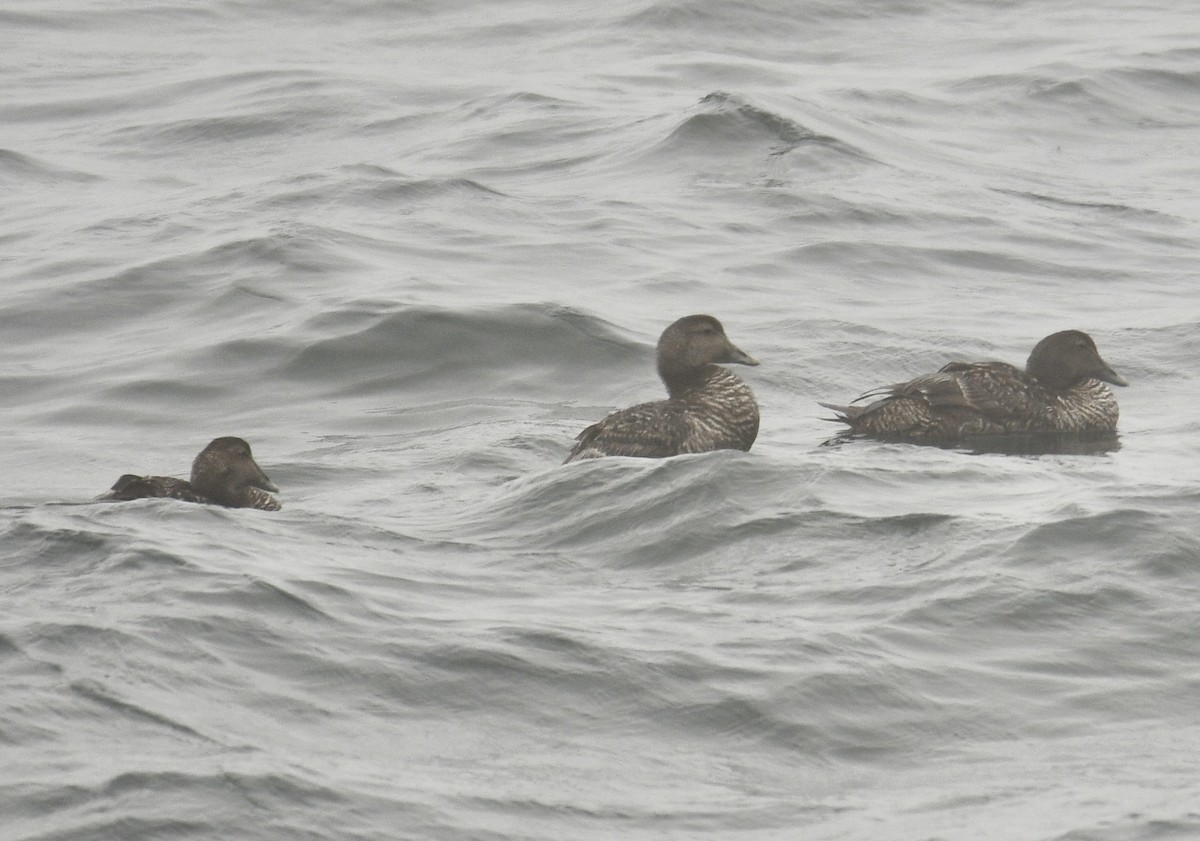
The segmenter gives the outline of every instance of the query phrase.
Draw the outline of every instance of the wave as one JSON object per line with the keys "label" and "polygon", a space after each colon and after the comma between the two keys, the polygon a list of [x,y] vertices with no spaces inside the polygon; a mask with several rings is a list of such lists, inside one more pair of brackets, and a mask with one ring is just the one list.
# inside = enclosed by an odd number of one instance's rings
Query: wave
{"label": "wave", "polygon": [[28,183],[57,183],[61,182],[81,184],[98,182],[103,180],[101,176],[86,172],[53,165],[33,156],[6,149],[0,149],[0,180],[8,181],[10,185],[17,186]]}
{"label": "wave", "polygon": [[955,516],[936,512],[870,516],[840,510],[828,497],[844,481],[864,482],[850,471],[837,477],[819,460],[782,465],[753,454],[725,451],[660,460],[608,458],[561,467],[507,483],[496,497],[452,519],[458,534],[499,541],[502,545],[554,558],[562,556],[593,557],[606,565],[652,569],[699,565],[704,569],[708,563],[774,565],[782,572],[843,560],[851,564],[884,548],[896,558],[915,559],[929,546],[945,540],[945,552],[969,539],[970,528]]}
{"label": "wave", "polygon": [[[557,304],[500,306],[489,310],[449,310],[419,306],[384,312],[374,308],[350,305],[319,315],[304,326],[303,333],[313,336],[291,359],[273,371],[271,375],[322,388],[339,395],[358,395],[390,391],[404,395],[470,392],[478,397],[504,392],[515,399],[532,398],[551,400],[586,394],[588,384],[604,372],[650,358],[645,349],[619,334],[605,321]],[[557,394],[546,392],[547,383],[558,383]]]}
{"label": "wave", "polygon": [[803,148],[813,152],[805,161],[808,166],[840,166],[847,162],[860,164],[871,162],[871,158],[859,149],[832,136],[816,132],[781,114],[753,105],[741,97],[727,92],[717,91],[702,98],[692,113],[677,125],[652,151],[652,156],[677,159],[681,156],[692,156],[724,161],[731,166],[738,157],[755,154],[770,157],[782,157]]}

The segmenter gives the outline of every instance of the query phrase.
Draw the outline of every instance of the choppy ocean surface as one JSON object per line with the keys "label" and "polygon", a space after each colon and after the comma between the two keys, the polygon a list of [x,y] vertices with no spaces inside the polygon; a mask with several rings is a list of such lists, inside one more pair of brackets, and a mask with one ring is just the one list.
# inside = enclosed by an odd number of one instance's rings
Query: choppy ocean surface
{"label": "choppy ocean surface", "polygon": [[[21,3],[0,12],[0,333],[4,447],[0,449],[0,836],[7,841],[107,839],[1053,839],[1069,841],[1200,838],[1200,314],[1196,245],[1200,229],[1200,7],[1176,2],[765,1],[192,3]],[[820,406],[966,358],[1021,362],[1044,334],[1084,328],[1122,376],[1120,448],[1091,453],[1004,454],[829,439],[837,430]],[[612,409],[660,396],[652,345],[668,322],[707,311],[763,366],[738,371],[758,393],[763,423],[755,449],[653,461],[613,459],[560,467],[574,434]],[[150,500],[118,505],[90,502],[125,471],[186,476],[193,455],[218,435],[242,435],[283,492],[280,514]]]}

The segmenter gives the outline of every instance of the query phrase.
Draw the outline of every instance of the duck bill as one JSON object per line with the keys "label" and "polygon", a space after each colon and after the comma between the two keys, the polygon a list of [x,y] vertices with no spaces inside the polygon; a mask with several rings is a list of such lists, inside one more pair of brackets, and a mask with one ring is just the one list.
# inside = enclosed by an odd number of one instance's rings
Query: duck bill
{"label": "duck bill", "polygon": [[250,482],[251,485],[272,493],[278,493],[279,489],[255,463],[257,474]]}
{"label": "duck bill", "polygon": [[1112,368],[1105,364],[1097,377],[1101,380],[1112,384],[1118,386],[1124,387],[1128,385],[1127,381],[1118,375]]}
{"label": "duck bill", "polygon": [[742,364],[749,366],[757,366],[761,364],[757,359],[742,351],[736,347],[731,345],[729,353],[720,362]]}

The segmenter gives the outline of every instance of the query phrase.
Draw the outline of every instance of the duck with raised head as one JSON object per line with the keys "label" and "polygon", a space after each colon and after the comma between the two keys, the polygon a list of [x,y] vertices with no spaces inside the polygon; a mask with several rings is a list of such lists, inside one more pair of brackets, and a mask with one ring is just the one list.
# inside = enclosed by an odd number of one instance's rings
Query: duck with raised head
{"label": "duck with raised head", "polygon": [[273,511],[281,510],[281,503],[271,494],[280,491],[254,461],[248,442],[236,437],[221,437],[211,441],[193,462],[190,480],[159,476],[122,475],[102,499],[123,501],[153,497],[164,497],[190,502],[208,503],[234,508],[251,508]]}
{"label": "duck with raised head", "polygon": [[603,456],[624,456],[658,458],[724,449],[749,450],[757,437],[760,411],[750,387],[735,374],[717,363],[732,363],[757,366],[759,362],[730,343],[719,320],[709,315],[692,315],[677,320],[663,331],[657,345],[657,371],[667,390],[669,399],[640,404],[611,414],[581,432],[564,463]]}
{"label": "duck with raised head", "polygon": [[1005,362],[949,363],[934,374],[868,391],[852,402],[878,398],[862,406],[820,403],[838,413],[837,420],[849,425],[851,432],[882,439],[937,443],[950,443],[974,436],[1023,434],[1044,435],[1110,435],[1115,433],[1119,412],[1115,396],[1105,384],[1128,385],[1101,357],[1090,335],[1074,329],[1049,335],[1034,346],[1023,371]]}

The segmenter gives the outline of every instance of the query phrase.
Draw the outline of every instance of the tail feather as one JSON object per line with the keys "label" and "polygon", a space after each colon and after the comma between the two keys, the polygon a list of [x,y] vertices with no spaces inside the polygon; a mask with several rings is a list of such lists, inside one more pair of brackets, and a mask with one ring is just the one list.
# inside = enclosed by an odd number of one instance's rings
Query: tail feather
{"label": "tail feather", "polygon": [[817,401],[819,405],[832,410],[839,415],[835,418],[825,418],[825,420],[850,424],[865,411],[866,407],[860,406],[840,405]]}

